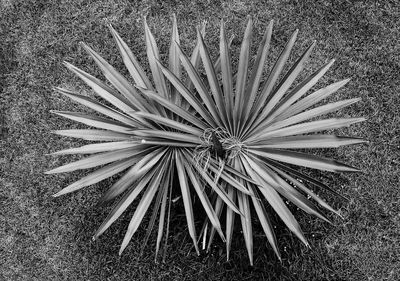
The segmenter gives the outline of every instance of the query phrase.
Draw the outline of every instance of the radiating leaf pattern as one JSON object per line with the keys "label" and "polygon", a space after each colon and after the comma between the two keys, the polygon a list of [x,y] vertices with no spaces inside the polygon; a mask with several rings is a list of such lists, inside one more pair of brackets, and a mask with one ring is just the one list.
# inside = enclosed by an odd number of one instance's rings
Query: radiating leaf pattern
{"label": "radiating leaf pattern", "polygon": [[[59,87],[56,91],[99,113],[95,115],[73,112],[53,111],[59,115],[87,125],[94,128],[54,131],[59,135],[99,142],[76,148],[66,149],[52,154],[81,154],[90,156],[51,170],[48,174],[67,172],[102,166],[97,170],[59,191],[55,196],[65,194],[99,182],[118,173],[123,173],[104,195],[101,201],[118,200],[114,208],[94,235],[96,239],[123,213],[134,200],[140,198],[122,243],[120,254],[126,248],[149,208],[153,209],[145,241],[158,221],[156,248],[156,257],[162,242],[168,240],[172,188],[181,193],[188,229],[197,253],[199,253],[198,240],[209,249],[216,233],[226,244],[228,260],[232,243],[235,217],[239,219],[251,265],[253,262],[253,216],[257,217],[269,243],[280,260],[280,251],[266,206],[270,205],[283,222],[304,244],[309,245],[299,224],[285,203],[286,199],[303,210],[329,222],[317,205],[340,216],[331,206],[313,192],[309,185],[315,185],[337,194],[333,189],[299,171],[296,166],[336,172],[359,170],[341,162],[293,150],[309,148],[330,148],[366,142],[362,139],[325,134],[324,131],[345,127],[366,120],[362,118],[320,118],[325,114],[333,112],[357,102],[356,98],[320,105],[320,101],[334,93],[349,81],[344,80],[309,93],[318,81],[329,69],[334,61],[330,61],[299,83],[295,83],[315,45],[314,41],[289,69],[287,73],[283,73],[295,43],[298,31],[293,33],[269,72],[263,76],[272,38],[273,20],[267,27],[251,67],[252,19],[248,19],[238,57],[238,70],[232,64],[232,52],[226,33],[224,22],[221,21],[219,55],[214,63],[205,42],[205,24],[198,28],[196,46],[190,57],[181,49],[177,21],[174,14],[168,62],[161,62],[158,46],[149,26],[144,18],[145,38],[149,67],[152,77],[147,77],[144,68],[114,28],[109,26],[125,64],[135,84],[133,85],[102,57],[87,45],[81,44],[98,66],[112,87],[66,61],[65,66],[78,76],[100,97],[103,103]],[[198,232],[192,200],[198,198],[207,215],[202,231]],[[200,70],[201,63],[206,77]]]}

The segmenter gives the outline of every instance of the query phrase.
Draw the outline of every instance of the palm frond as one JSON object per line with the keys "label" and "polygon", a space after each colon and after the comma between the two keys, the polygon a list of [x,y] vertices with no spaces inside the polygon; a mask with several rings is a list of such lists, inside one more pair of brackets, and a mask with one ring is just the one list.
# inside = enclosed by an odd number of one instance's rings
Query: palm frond
{"label": "palm frond", "polygon": [[[133,85],[93,49],[83,43],[84,48],[100,68],[112,87],[69,63],[64,65],[85,82],[102,100],[98,101],[63,88],[56,88],[56,91],[95,111],[96,115],[74,112],[52,111],[58,115],[95,128],[53,131],[58,135],[99,142],[52,153],[53,155],[74,154],[94,154],[75,162],[50,170],[47,174],[60,173],[98,167],[96,170],[58,192],[57,196],[75,191],[121,173],[120,177],[99,200],[103,203],[116,198],[118,202],[93,237],[98,238],[136,199],[140,198],[121,245],[120,255],[126,248],[153,202],[153,208],[145,239],[145,246],[153,229],[157,227],[156,257],[164,240],[167,247],[173,190],[181,192],[188,230],[198,254],[200,250],[198,243],[202,239],[203,249],[210,248],[216,232],[226,244],[227,259],[230,255],[236,215],[238,213],[249,260],[253,264],[253,214],[257,218],[273,251],[281,259],[279,248],[268,210],[264,205],[269,205],[282,221],[304,244],[309,245],[299,224],[283,200],[289,201],[302,210],[329,223],[321,209],[341,215],[314,191],[314,187],[342,196],[319,180],[299,171],[297,166],[333,172],[354,172],[359,170],[335,160],[295,150],[317,148],[335,148],[345,145],[364,143],[364,139],[322,133],[364,121],[363,117],[351,118],[321,118],[325,115],[356,103],[360,98],[352,98],[322,105],[318,104],[343,87],[349,80],[343,80],[308,93],[333,65],[333,59],[296,84],[315,45],[313,41],[291,67],[287,66],[298,32],[294,31],[264,80],[263,78],[271,44],[273,21],[267,26],[250,71],[252,32],[252,19],[248,19],[238,58],[238,71],[233,73],[232,66],[233,56],[224,23],[220,26],[219,54],[212,56],[205,42],[205,23],[197,31],[197,43],[190,57],[182,50],[176,18],[173,14],[168,67],[162,64],[155,39],[144,18],[144,35],[151,77],[147,76],[134,54],[113,27],[109,26],[125,65],[135,84]],[[197,197],[206,214],[202,230],[198,235],[192,197]],[[225,223],[220,222],[224,215]]]}

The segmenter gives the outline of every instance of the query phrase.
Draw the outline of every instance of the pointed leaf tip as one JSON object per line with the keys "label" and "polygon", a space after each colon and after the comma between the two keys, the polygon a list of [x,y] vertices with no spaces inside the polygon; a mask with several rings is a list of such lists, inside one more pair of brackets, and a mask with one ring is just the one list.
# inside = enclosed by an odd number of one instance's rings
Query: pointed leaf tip
{"label": "pointed leaf tip", "polygon": [[52,195],[50,195],[54,198],[56,198],[60,196],[61,195],[59,191],[58,193],[56,193]]}
{"label": "pointed leaf tip", "polygon": [[72,64],[66,61],[63,61],[62,64],[69,69],[72,68]]}

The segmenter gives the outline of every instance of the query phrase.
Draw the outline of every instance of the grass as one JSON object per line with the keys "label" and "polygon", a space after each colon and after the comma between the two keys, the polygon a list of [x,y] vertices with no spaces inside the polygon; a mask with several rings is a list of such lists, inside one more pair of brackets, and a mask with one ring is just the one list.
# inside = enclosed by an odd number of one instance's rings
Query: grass
{"label": "grass", "polygon": [[[308,280],[400,280],[400,192],[398,187],[400,166],[399,138],[400,108],[400,51],[397,42],[400,37],[399,6],[396,1],[286,1],[146,1],[40,1],[2,0],[0,6],[0,72],[1,109],[0,192],[0,279],[5,280]],[[165,263],[154,263],[154,236],[140,256],[145,230],[143,226],[122,256],[118,257],[118,251],[132,208],[96,242],[91,242],[91,236],[112,206],[100,209],[95,203],[110,182],[105,182],[73,194],[54,199],[50,196],[87,172],[78,172],[71,175],[45,176],[42,172],[70,161],[73,157],[48,157],[46,153],[81,144],[77,141],[52,135],[51,130],[74,127],[78,125],[50,114],[49,109],[74,110],[77,106],[54,92],[52,86],[63,86],[83,92],[89,90],[61,65],[65,60],[101,77],[99,71],[79,46],[79,41],[85,41],[123,72],[122,63],[105,23],[111,22],[141,61],[146,62],[141,17],[145,14],[164,55],[168,50],[170,17],[173,12],[177,13],[182,41],[187,49],[193,46],[195,37],[194,26],[204,20],[208,20],[207,41],[214,51],[218,48],[218,25],[221,18],[227,22],[228,33],[239,37],[232,45],[238,48],[247,14],[253,16],[258,40],[269,19],[276,19],[272,50],[277,53],[293,30],[300,29],[296,55],[315,39],[318,43],[308,66],[313,69],[332,58],[338,59],[320,85],[350,77],[352,82],[338,93],[342,97],[361,97],[363,101],[341,112],[342,116],[366,116],[368,121],[348,129],[346,133],[368,139],[370,144],[316,152],[332,157],[363,169],[363,174],[337,174],[311,172],[348,198],[348,202],[333,198],[327,198],[344,215],[344,220],[330,216],[335,225],[329,225],[302,213],[296,214],[311,245],[311,250],[306,248],[286,230],[277,224],[279,242],[284,262],[279,263],[263,237],[261,229],[255,229],[255,266],[250,268],[242,238],[236,234],[231,261],[226,262],[224,245],[217,243],[211,253],[196,256],[184,223],[184,214],[178,200],[173,210],[172,232]],[[326,199],[330,194],[320,193]]]}

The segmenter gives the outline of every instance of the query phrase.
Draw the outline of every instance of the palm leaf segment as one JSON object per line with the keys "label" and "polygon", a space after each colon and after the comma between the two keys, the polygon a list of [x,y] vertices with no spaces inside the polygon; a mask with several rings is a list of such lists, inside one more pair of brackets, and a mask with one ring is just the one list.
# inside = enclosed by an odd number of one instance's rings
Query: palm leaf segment
{"label": "palm leaf segment", "polygon": [[[294,151],[293,149],[335,147],[364,142],[360,139],[314,133],[347,126],[365,120],[361,118],[333,119],[315,119],[320,116],[353,104],[360,99],[350,99],[324,105],[316,105],[345,85],[349,80],[343,80],[306,95],[331,66],[332,60],[297,85],[292,86],[313,49],[312,43],[278,83],[296,39],[297,30],[292,35],[263,83],[262,76],[271,40],[273,21],[267,28],[250,71],[249,65],[252,21],[248,21],[240,51],[237,73],[233,73],[229,45],[223,22],[220,31],[220,56],[214,64],[203,40],[204,26],[198,30],[198,42],[189,58],[180,47],[176,20],[174,16],[168,67],[161,65],[158,48],[145,20],[144,25],[148,59],[154,87],[134,55],[114,29],[110,28],[126,66],[134,81],[134,86],[92,49],[83,43],[84,48],[95,61],[113,88],[68,62],[64,64],[86,83],[103,99],[104,104],[61,88],[57,91],[105,116],[71,112],[54,112],[59,115],[88,125],[96,129],[55,131],[57,134],[99,142],[61,151],[54,154],[94,154],[81,160],[52,170],[47,173],[58,173],[103,166],[97,170],[58,192],[55,196],[65,194],[99,182],[121,172],[125,173],[109,189],[101,200],[106,201],[119,197],[115,207],[94,235],[96,239],[141,195],[122,244],[120,253],[125,249],[150,206],[154,202],[147,238],[158,218],[157,255],[165,230],[168,234],[172,187],[180,189],[189,232],[198,253],[199,236],[203,236],[203,247],[210,246],[216,231],[226,244],[228,259],[231,244],[235,217],[238,213],[249,258],[253,262],[252,208],[257,217],[271,246],[280,259],[280,255],[271,221],[263,203],[267,202],[290,230],[304,243],[308,245],[298,223],[284,202],[284,198],[308,213],[328,221],[315,204],[340,215],[309,188],[309,184],[333,191],[322,183],[298,171],[293,165],[328,171],[358,171],[352,167],[332,160]],[[200,235],[196,233],[192,201],[195,193],[204,208],[207,218]],[[222,230],[220,221],[224,217],[226,231]],[[199,71],[201,61],[207,79]],[[187,75],[183,78],[182,67]]]}

